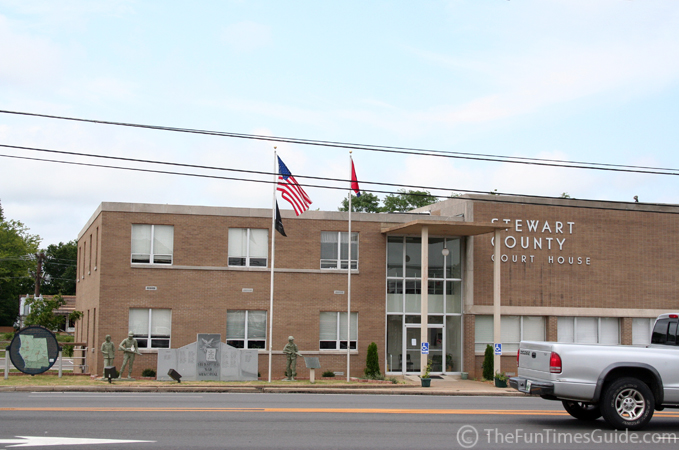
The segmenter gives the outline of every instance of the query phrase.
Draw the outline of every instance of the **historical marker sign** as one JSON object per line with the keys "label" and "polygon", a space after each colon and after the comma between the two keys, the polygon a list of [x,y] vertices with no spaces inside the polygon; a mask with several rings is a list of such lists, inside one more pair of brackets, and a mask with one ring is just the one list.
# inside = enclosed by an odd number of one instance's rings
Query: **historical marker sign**
{"label": "historical marker sign", "polygon": [[41,326],[29,326],[16,333],[8,348],[8,352],[12,363],[18,370],[24,373],[33,375],[42,373],[50,369],[57,360],[59,354],[60,348],[55,336],[51,331]]}

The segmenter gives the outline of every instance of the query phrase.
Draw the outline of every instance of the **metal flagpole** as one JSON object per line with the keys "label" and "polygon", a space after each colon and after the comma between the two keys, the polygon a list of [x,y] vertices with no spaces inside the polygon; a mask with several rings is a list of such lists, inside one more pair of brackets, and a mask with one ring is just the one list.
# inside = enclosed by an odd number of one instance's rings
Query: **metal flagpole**
{"label": "metal flagpole", "polygon": [[[348,304],[347,311],[348,309],[347,322],[347,382],[350,381],[350,347],[351,338],[350,340],[351,332],[351,277],[352,241],[351,237],[352,227],[351,229],[352,205],[351,185],[350,183],[348,207],[349,216],[348,225],[348,281],[347,294]],[[350,174],[351,172],[351,167],[352,159],[350,150]]]}
{"label": "metal flagpole", "polygon": [[269,341],[268,364],[268,382],[271,383],[272,379],[272,358],[273,336],[272,330],[273,328],[273,309],[274,287],[275,247],[275,238],[276,232],[275,228],[276,212],[276,203],[277,173],[278,175],[277,160],[276,147],[274,147],[274,163],[273,178],[274,176],[273,191],[272,218],[271,235],[271,264],[270,287],[269,327]]}

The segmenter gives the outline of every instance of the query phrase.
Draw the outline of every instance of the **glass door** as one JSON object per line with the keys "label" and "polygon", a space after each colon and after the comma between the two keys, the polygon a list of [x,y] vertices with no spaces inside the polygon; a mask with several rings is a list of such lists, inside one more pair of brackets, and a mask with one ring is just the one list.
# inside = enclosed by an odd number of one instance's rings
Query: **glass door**
{"label": "glass door", "polygon": [[406,350],[406,360],[403,365],[406,373],[420,373],[420,360],[421,350],[420,345],[421,339],[420,328],[419,324],[412,326],[406,325],[406,334],[405,332],[406,344],[405,346]]}

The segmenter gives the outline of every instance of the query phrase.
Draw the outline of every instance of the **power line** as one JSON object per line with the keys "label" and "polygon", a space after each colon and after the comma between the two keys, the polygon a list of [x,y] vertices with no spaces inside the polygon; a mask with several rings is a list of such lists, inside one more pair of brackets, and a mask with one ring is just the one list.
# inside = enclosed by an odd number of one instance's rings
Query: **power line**
{"label": "power line", "polygon": [[405,147],[363,144],[349,143],[331,141],[258,135],[173,127],[98,120],[5,110],[0,110],[1,113],[100,124],[168,131],[219,136],[242,139],[259,140],[307,145],[392,153],[409,154],[483,161],[556,167],[611,171],[661,175],[679,175],[679,169],[602,163],[519,157],[446,151]]}
{"label": "power line", "polygon": [[[191,173],[166,171],[87,163],[36,158],[0,154],[0,157],[38,161],[92,167],[104,168],[161,174],[225,180],[272,184],[278,181],[262,180]],[[443,190],[484,195],[490,193],[485,191],[451,188],[390,184],[391,183],[365,182],[371,184],[406,187],[420,189]],[[606,210],[619,210],[619,208],[609,208],[600,206],[574,205],[554,205],[550,203],[533,202],[529,204],[536,205],[555,206],[572,208]],[[505,198],[520,197],[535,199],[555,199],[560,197],[549,197],[534,195],[497,192],[492,193]],[[346,187],[329,186],[309,184],[305,183],[303,187],[313,187],[323,189],[339,190],[346,191]],[[582,202],[600,203],[621,203],[616,201],[581,199],[570,199]],[[366,192],[391,195],[403,193],[391,191],[361,189]],[[407,192],[408,195],[430,195],[437,198],[450,198],[450,196],[431,194],[421,194]],[[650,212],[668,214],[679,214],[679,212],[669,211],[654,211],[634,210],[638,212]],[[346,180],[316,177],[304,177],[322,180],[342,181]],[[644,203],[645,206],[669,206],[665,204],[652,203]],[[520,200],[503,200],[507,203],[514,203],[518,204],[525,203]],[[479,201],[494,202],[494,199],[473,199]],[[271,175],[268,171],[261,173]],[[253,171],[243,171],[245,172],[260,173]],[[238,171],[237,169],[223,169]]]}

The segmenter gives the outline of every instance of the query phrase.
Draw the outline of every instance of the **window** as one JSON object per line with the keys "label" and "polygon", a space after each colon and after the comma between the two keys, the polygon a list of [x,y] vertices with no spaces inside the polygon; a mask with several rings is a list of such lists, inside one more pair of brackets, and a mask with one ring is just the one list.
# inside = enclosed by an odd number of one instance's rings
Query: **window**
{"label": "window", "polygon": [[[321,234],[321,269],[347,269],[348,265],[348,232],[324,231]],[[358,233],[352,232],[351,247],[351,266],[352,270],[358,270]]]}
{"label": "window", "polygon": [[[501,316],[501,337],[503,354],[508,353],[517,352],[521,341],[545,341],[545,318],[537,316]],[[486,346],[494,344],[494,335],[493,316],[485,315],[477,315],[475,321],[475,352],[480,353],[485,352]]]}
{"label": "window", "polygon": [[647,345],[651,343],[651,330],[655,319],[643,318],[632,318],[632,345]]}
{"label": "window", "polygon": [[267,311],[245,310],[227,310],[226,344],[237,348],[254,349],[264,349],[266,346],[266,333]]}
{"label": "window", "polygon": [[619,318],[574,317],[558,317],[558,342],[562,342],[600,344],[616,345],[620,343]]}
{"label": "window", "polygon": [[[347,349],[347,312],[320,312],[320,350],[332,350]],[[357,337],[358,333],[357,328],[358,312],[351,312],[351,330],[350,349],[357,349]]]}
{"label": "window", "polygon": [[173,260],[173,249],[174,227],[171,225],[152,225],[132,224],[131,254],[131,263],[158,264],[172,264]]}
{"label": "window", "polygon": [[129,329],[133,334],[138,343],[139,348],[170,348],[171,326],[171,309],[165,309],[131,308],[129,315]]}
{"label": "window", "polygon": [[235,228],[230,228],[228,236],[228,266],[266,267],[268,255],[268,229]]}

